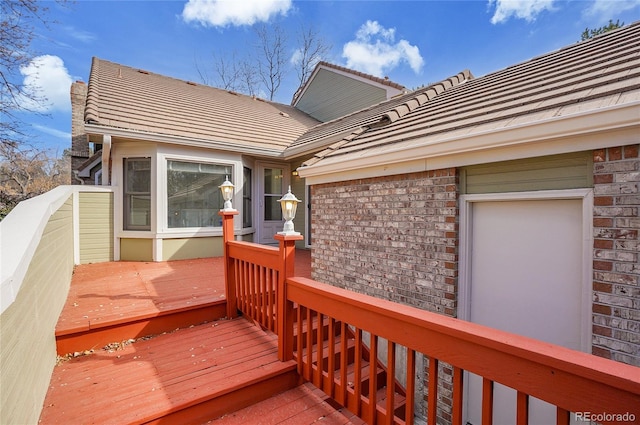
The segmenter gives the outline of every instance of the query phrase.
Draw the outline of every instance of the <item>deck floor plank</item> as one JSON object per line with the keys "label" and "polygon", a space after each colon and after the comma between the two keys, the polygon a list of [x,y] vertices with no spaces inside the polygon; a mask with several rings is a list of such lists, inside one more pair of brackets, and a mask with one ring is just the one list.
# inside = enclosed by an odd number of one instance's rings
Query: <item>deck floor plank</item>
{"label": "deck floor plank", "polygon": [[85,330],[142,317],[149,317],[173,310],[191,308],[195,306],[224,300],[224,285],[223,262],[221,257],[153,263],[139,262],[116,262],[81,265],[75,267],[68,297],[56,327],[56,334],[72,331]]}
{"label": "deck floor plank", "polygon": [[307,383],[272,397],[261,402],[208,422],[211,425],[241,425],[250,424],[271,425],[281,425],[288,424],[292,425],[311,424],[318,422],[328,425],[351,424],[361,424],[365,423],[345,409],[338,410],[327,402],[328,396],[309,383]]}
{"label": "deck floor plank", "polygon": [[[144,341],[140,341],[113,352],[101,350],[94,354],[74,359],[60,365],[55,368],[41,417],[41,424],[76,423],[95,424],[121,423],[142,423],[173,411],[179,406],[196,403],[219,393],[225,393],[271,374],[276,375],[287,369],[295,369],[295,362],[278,362],[277,357],[277,341],[276,336],[262,332],[243,318],[201,325]],[[230,345],[223,341],[232,336],[236,341]]]}
{"label": "deck floor plank", "polygon": [[[131,321],[135,318],[148,318],[172,312],[225,301],[223,257],[213,257],[200,259],[159,262],[112,262],[81,265],[75,267],[67,300],[56,326],[57,335],[87,330]],[[296,274],[300,276],[311,277],[311,258],[309,250],[296,250]]]}

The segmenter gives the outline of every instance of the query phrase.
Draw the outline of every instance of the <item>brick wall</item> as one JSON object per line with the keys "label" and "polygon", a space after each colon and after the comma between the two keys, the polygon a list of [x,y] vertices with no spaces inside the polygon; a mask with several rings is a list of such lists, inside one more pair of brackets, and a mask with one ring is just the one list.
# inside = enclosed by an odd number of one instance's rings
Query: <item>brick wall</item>
{"label": "brick wall", "polygon": [[[456,313],[458,254],[458,179],[456,168],[427,172],[356,180],[312,186],[312,273],[315,280],[374,296],[455,317]],[[440,361],[438,396],[440,400],[437,415],[439,423],[450,423],[452,407],[452,367]],[[426,411],[426,389],[422,387],[424,399],[415,400],[419,419]],[[426,381],[418,379],[418,386]],[[428,371],[428,361],[423,364]]]}
{"label": "brick wall", "polygon": [[312,204],[313,278],[325,283],[454,317],[456,313],[458,212],[458,182],[455,168],[396,176],[373,178],[312,186]]}
{"label": "brick wall", "polygon": [[[72,128],[71,155],[71,170],[77,170],[89,157],[89,143],[84,126],[84,120],[85,106],[87,94],[87,87],[85,83],[81,81],[77,81],[71,84],[70,92],[72,112],[71,124]],[[78,184],[79,180],[72,176],[70,184]]]}
{"label": "brick wall", "polygon": [[593,354],[634,365],[640,366],[640,165],[640,144],[594,151],[594,203],[593,320]]}

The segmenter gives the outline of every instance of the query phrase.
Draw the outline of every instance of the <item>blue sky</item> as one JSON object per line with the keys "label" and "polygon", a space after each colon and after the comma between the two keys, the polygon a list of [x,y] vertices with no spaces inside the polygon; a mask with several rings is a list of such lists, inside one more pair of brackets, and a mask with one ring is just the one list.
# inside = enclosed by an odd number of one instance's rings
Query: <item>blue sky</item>
{"label": "blue sky", "polygon": [[[626,24],[640,20],[640,0],[484,0],[452,1],[280,0],[98,1],[78,0],[66,6],[47,1],[49,19],[57,21],[48,28],[37,28],[33,47],[37,53],[36,62],[22,70],[21,78],[49,100],[39,114],[26,114],[22,116],[31,129],[37,147],[59,153],[70,145],[70,117],[69,88],[73,80],[88,81],[92,56],[181,79],[202,82],[196,67],[213,70],[214,56],[241,57],[252,54],[255,44],[254,25],[277,23],[287,31],[291,46],[288,54],[293,57],[297,30],[303,25],[312,26],[332,48],[324,60],[379,76],[386,76],[409,88],[439,81],[467,68],[478,77],[576,42],[586,27],[594,28],[619,19]],[[288,104],[297,86],[295,72],[290,72],[274,100]]]}

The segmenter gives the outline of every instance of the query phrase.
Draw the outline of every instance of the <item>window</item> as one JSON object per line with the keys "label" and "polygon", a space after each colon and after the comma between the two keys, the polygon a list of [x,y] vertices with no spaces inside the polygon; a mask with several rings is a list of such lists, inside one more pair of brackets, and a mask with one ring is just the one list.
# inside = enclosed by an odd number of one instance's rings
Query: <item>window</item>
{"label": "window", "polygon": [[282,212],[280,204],[278,201],[283,195],[283,169],[277,168],[264,168],[264,221],[282,221]]}
{"label": "window", "polygon": [[150,230],[151,208],[151,158],[125,158],[124,163],[124,230]]}
{"label": "window", "polygon": [[217,213],[222,207],[224,202],[221,195],[219,187],[227,177],[232,178],[233,166],[224,165],[167,160],[167,169],[168,223],[168,228],[212,227],[220,225],[220,218]]}
{"label": "window", "polygon": [[89,156],[91,156],[98,152],[98,151],[102,150],[102,145],[101,143],[89,142]]}
{"label": "window", "polygon": [[243,172],[243,189],[242,193],[243,199],[243,228],[253,227],[252,218],[253,211],[252,208],[252,169],[244,167]]}

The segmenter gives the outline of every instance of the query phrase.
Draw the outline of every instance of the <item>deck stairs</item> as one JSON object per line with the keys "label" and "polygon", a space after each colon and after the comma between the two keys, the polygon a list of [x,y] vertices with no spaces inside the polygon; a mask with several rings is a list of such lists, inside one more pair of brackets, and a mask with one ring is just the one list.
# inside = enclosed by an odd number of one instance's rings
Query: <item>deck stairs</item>
{"label": "deck stairs", "polygon": [[[347,379],[348,385],[347,394],[331,394],[335,401],[345,406],[355,404],[347,402],[355,397],[353,383],[356,378],[356,366],[355,356],[359,353],[361,357],[359,373],[363,397],[369,399],[370,362],[370,350],[366,340],[360,344],[360,350],[357,350],[355,334],[350,327],[346,325],[346,332],[344,336],[340,334],[341,322],[335,322],[333,327],[335,335],[334,346],[331,350],[328,343],[330,328],[326,317],[323,321],[320,333],[318,329],[318,321],[316,315],[312,319],[312,335],[303,332],[301,344],[298,340],[298,335],[294,331],[294,346],[299,348],[293,352],[296,359],[299,355],[308,356],[313,359],[317,358],[316,354],[320,345],[319,341],[322,341],[322,362],[312,361],[312,369],[311,373],[316,379],[316,384],[328,393],[332,392],[327,380],[332,379],[337,383],[341,380],[340,372],[342,359],[346,358],[347,368]],[[387,367],[378,357],[376,370],[376,391],[375,398],[378,406],[385,406],[386,402]],[[406,393],[404,388],[396,379],[394,401],[396,417],[405,420],[405,403]],[[329,375],[329,357],[333,355],[334,373],[330,379]],[[359,406],[353,413],[363,415],[369,422],[373,422]],[[384,423],[383,413],[378,408],[378,416],[374,423]],[[346,346],[347,356],[342,356],[342,350]],[[302,329],[308,329],[303,324]],[[346,338],[346,343],[341,342]]]}
{"label": "deck stairs", "polygon": [[[329,395],[313,384],[303,382],[295,359],[287,362],[277,361],[277,336],[242,317],[227,321],[222,316],[225,308],[216,303],[206,307],[207,315],[203,317],[203,307],[196,305],[174,313],[167,311],[155,317],[144,317],[138,314],[88,329],[80,326],[75,333],[68,329],[58,334],[59,364],[55,369],[41,416],[40,424],[69,423],[104,424],[170,424],[283,423],[300,424],[313,423],[320,419],[326,424],[359,424],[365,422],[356,415],[361,412],[350,412],[340,404],[340,395]],[[341,360],[341,335],[336,340],[336,345],[332,351],[327,348],[328,325],[324,322],[321,327],[322,364],[313,363],[314,373],[320,368],[324,380],[328,379],[329,351],[338,365]],[[348,380],[354,380],[353,362],[356,351],[363,356],[361,380],[369,387],[368,348],[363,344],[360,350],[356,350],[354,336],[348,332],[345,336],[347,343],[349,370]],[[302,333],[302,356],[318,351],[318,323],[313,323],[313,337]],[[380,362],[376,370],[380,385],[376,397],[385,397],[386,367]],[[402,410],[404,397],[402,388],[398,384],[395,398],[398,411]],[[275,410],[278,405],[287,406]]]}

